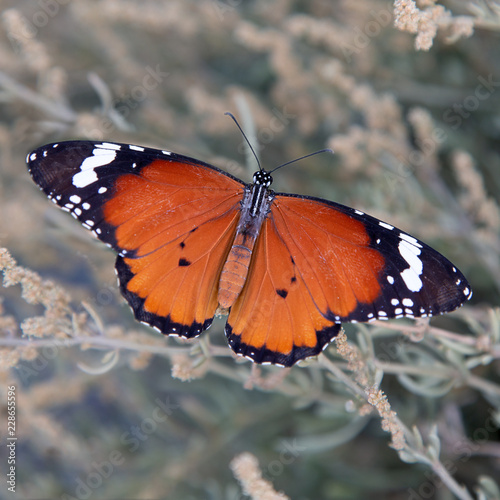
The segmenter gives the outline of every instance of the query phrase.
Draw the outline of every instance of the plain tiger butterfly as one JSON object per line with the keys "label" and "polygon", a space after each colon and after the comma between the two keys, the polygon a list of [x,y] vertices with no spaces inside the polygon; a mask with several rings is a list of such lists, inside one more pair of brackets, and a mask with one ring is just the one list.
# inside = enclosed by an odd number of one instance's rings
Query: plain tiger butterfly
{"label": "plain tiger butterfly", "polygon": [[315,197],[273,192],[271,174],[261,169],[253,175],[253,183],[248,184],[207,163],[168,151],[108,142],[70,141],[41,146],[27,156],[28,167],[33,179],[51,200],[70,213],[97,237],[117,252],[116,269],[121,291],[133,310],[137,320],[150,325],[164,334],[192,338],[210,327],[215,314],[228,314],[225,332],[232,351],[258,362],[290,366],[302,359],[319,354],[339,332],[343,322],[365,322],[404,317],[425,317],[454,310],[472,296],[471,288],[462,273],[441,254],[405,232],[355,209]]}

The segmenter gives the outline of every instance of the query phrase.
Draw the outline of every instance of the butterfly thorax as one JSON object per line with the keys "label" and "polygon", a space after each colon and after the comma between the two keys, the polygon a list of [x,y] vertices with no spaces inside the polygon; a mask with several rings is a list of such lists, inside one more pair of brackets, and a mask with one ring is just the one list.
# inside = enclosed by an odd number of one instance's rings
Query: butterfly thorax
{"label": "butterfly thorax", "polygon": [[218,294],[219,312],[224,313],[232,306],[242,290],[247,278],[252,253],[263,223],[270,211],[272,202],[275,196],[274,192],[268,188],[272,180],[271,176],[265,172],[257,172],[254,176],[254,183],[246,185],[240,207],[240,216],[234,240],[220,277]]}
{"label": "butterfly thorax", "polygon": [[261,185],[265,186],[265,187],[269,188],[273,181],[273,179],[270,173],[263,170],[258,170],[260,171],[255,172],[253,176],[253,180],[254,184]]}

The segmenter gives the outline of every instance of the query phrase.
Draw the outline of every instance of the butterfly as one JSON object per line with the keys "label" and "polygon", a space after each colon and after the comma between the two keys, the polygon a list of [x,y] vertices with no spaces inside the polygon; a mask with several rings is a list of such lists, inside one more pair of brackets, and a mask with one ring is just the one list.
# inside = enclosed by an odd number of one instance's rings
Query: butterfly
{"label": "butterfly", "polygon": [[45,145],[27,155],[27,165],[32,178],[51,200],[78,220],[98,238],[117,252],[116,269],[121,292],[131,307],[137,320],[149,325],[164,334],[192,338],[209,328],[216,314],[228,314],[225,332],[232,351],[256,362],[290,366],[303,359],[319,354],[339,332],[343,322],[366,322],[405,317],[426,317],[454,310],[471,297],[472,291],[464,275],[446,258],[422,242],[391,225],[352,208],[315,197],[275,192],[269,188],[273,180],[270,173],[260,168],[249,184],[207,163],[169,151],[109,142],[70,141]]}

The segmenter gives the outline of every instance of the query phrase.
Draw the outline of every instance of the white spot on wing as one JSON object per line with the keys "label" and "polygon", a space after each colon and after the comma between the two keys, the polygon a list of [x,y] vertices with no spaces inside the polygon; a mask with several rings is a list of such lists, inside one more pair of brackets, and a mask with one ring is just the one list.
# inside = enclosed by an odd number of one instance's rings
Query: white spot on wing
{"label": "white spot on wing", "polygon": [[105,142],[104,142],[100,144],[95,144],[95,147],[100,148],[110,149],[115,150],[120,150],[121,148],[121,146],[117,144]]}
{"label": "white spot on wing", "polygon": [[69,198],[70,201],[75,204],[79,204],[81,201],[81,197],[77,195],[71,195]]}
{"label": "white spot on wing", "polygon": [[408,289],[414,292],[418,292],[422,288],[423,284],[418,274],[415,273],[412,268],[408,268],[401,272],[401,276],[406,285]]}
{"label": "white spot on wing", "polygon": [[116,157],[116,152],[104,149],[96,149],[93,150],[93,155],[86,158],[82,163],[80,167],[80,172],[74,175],[72,181],[73,185],[79,188],[86,187],[99,179],[95,171],[95,169],[101,166],[107,165],[112,162],[113,162]]}
{"label": "white spot on wing", "polygon": [[422,245],[413,237],[409,235],[404,233],[400,233],[399,237],[403,240],[404,240],[415,246],[419,247],[417,248],[422,248]]}
{"label": "white spot on wing", "polygon": [[399,251],[404,260],[409,264],[409,268],[401,272],[401,276],[409,290],[416,292],[420,291],[423,285],[420,276],[423,270],[423,264],[421,260],[418,256],[422,252],[419,248],[405,240],[401,240],[398,246]]}
{"label": "white spot on wing", "polygon": [[392,226],[384,222],[380,221],[379,220],[379,225],[389,230],[393,230],[394,228],[394,226]]}
{"label": "white spot on wing", "polygon": [[133,145],[129,145],[129,149],[142,152],[146,149],[143,147]]}

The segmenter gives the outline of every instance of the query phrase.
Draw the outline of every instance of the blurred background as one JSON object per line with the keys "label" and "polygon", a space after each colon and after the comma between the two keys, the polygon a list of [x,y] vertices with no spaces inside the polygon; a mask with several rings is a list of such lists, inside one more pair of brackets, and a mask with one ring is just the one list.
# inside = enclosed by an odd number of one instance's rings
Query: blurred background
{"label": "blurred background", "polygon": [[[0,293],[1,447],[6,450],[7,386],[16,386],[16,494],[0,492],[0,497],[30,499],[227,499],[254,498],[332,499],[498,498],[500,402],[499,366],[500,348],[500,207],[500,3],[493,1],[349,1],[133,0],[20,0],[0,2],[0,246],[8,248],[0,256],[5,275]],[[427,323],[401,320],[382,325],[348,325],[345,332],[357,356],[341,357],[332,344],[321,357],[290,369],[257,366],[233,356],[226,344],[220,319],[199,339],[190,342],[168,339],[135,322],[116,285],[113,253],[45,198],[31,181],[25,166],[25,154],[44,143],[73,139],[107,140],[167,149],[209,162],[249,182],[254,166],[247,164],[242,136],[224,112],[233,112],[248,132],[267,169],[330,146],[336,155],[319,155],[278,171],[273,187],[277,190],[319,196],[358,208],[407,231],[445,254],[469,279],[475,295],[461,310]],[[381,388],[400,420],[379,414],[364,398],[370,388]],[[391,445],[390,422],[404,432],[403,448],[397,451]],[[232,460],[247,451],[259,462],[255,471],[248,462],[238,468]]]}

